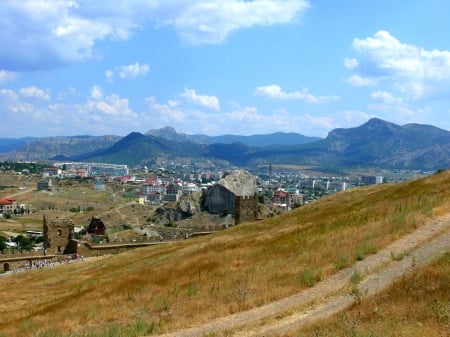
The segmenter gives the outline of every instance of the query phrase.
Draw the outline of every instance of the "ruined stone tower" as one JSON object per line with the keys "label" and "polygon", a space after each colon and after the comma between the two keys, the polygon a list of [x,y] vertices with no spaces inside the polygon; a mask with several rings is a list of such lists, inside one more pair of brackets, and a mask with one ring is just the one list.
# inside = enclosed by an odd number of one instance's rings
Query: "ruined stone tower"
{"label": "ruined stone tower", "polygon": [[237,196],[235,200],[236,209],[235,210],[235,225],[245,222],[256,221],[258,218],[258,200],[256,195],[252,196]]}
{"label": "ruined stone tower", "polygon": [[73,242],[74,232],[74,226],[71,220],[63,219],[48,220],[44,214],[43,221],[43,227],[44,247],[48,255],[49,254],[70,254],[76,252],[76,244],[74,248]]}

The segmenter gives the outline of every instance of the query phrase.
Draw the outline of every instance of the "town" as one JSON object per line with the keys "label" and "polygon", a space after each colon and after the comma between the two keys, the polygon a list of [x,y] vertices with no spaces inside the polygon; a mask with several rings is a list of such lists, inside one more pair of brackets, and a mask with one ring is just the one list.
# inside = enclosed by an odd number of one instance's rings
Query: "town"
{"label": "town", "polygon": [[[11,163],[4,163],[0,167],[0,176],[14,176],[36,185],[10,187],[2,186],[0,201],[0,219],[22,222],[20,230],[0,231],[1,243],[0,249],[3,254],[23,251],[50,252],[51,233],[44,233],[46,228],[56,228],[58,240],[62,237],[66,240],[55,245],[52,254],[98,255],[101,248],[101,253],[122,251],[138,246],[188,238],[203,233],[209,233],[236,225],[244,221],[255,221],[274,216],[311,202],[325,195],[353,188],[357,186],[386,183],[387,179],[381,175],[354,174],[344,176],[306,173],[296,168],[271,166],[250,170],[202,170],[196,167],[171,163],[167,167],[130,169],[125,165],[101,163],[62,162],[49,165],[33,165],[24,163],[18,168],[11,168]],[[385,172],[393,183],[428,173],[420,172]],[[98,195],[119,196],[110,203],[91,199],[87,195]],[[108,210],[120,210],[123,214],[127,208],[133,210],[134,215],[114,218]],[[84,188],[78,200],[64,201],[66,195],[73,197],[79,188]],[[28,217],[35,222],[42,218],[41,224],[26,227]],[[71,243],[72,239],[83,240],[84,245]],[[96,227],[92,223],[101,224],[101,231]],[[68,232],[61,236],[61,231]]]}

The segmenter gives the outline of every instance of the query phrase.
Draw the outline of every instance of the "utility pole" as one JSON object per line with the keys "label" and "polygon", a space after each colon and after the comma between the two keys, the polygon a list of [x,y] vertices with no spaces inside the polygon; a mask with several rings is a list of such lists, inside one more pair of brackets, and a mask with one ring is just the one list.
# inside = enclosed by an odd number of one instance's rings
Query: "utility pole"
{"label": "utility pole", "polygon": [[272,191],[272,164],[270,164],[269,167],[269,186]]}

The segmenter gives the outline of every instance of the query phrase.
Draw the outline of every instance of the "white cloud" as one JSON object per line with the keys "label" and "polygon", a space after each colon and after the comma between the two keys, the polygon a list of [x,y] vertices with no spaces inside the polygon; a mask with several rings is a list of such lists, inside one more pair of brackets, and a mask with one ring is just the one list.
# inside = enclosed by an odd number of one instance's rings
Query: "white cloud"
{"label": "white cloud", "polygon": [[103,92],[101,87],[99,86],[95,86],[91,88],[90,93],[90,98],[94,100],[101,100],[103,97]]}
{"label": "white cloud", "polygon": [[105,73],[105,75],[108,81],[111,81],[109,82],[113,81],[114,76],[114,72],[111,70],[107,70]]}
{"label": "white cloud", "polygon": [[[35,87],[21,88],[18,92],[8,89],[0,89],[0,105],[5,112],[9,112],[4,115],[2,128],[10,128],[11,125],[20,125],[20,128],[16,128],[14,132],[25,130],[28,125],[35,130],[41,130],[40,123],[48,123],[53,121],[52,115],[47,112],[46,107],[51,98],[46,92]],[[6,134],[9,130],[2,133]]]}
{"label": "white cloud", "polygon": [[258,95],[267,97],[272,99],[289,100],[291,99],[304,101],[308,103],[313,103],[317,104],[330,102],[340,99],[336,96],[316,96],[310,93],[307,89],[303,89],[302,91],[284,92],[280,86],[273,84],[274,85],[263,86],[257,87],[254,92],[254,95]]}
{"label": "white cloud", "polygon": [[302,13],[309,8],[309,2],[306,0],[256,0],[252,1],[238,0],[226,0],[228,1],[212,0],[188,1],[178,1],[179,11],[175,12],[160,20],[164,24],[173,26],[185,42],[192,44],[213,43],[220,43],[232,32],[239,29],[255,26],[267,26],[277,24],[284,24],[292,22],[296,18],[298,14]]}
{"label": "white cloud", "polygon": [[176,101],[170,100],[165,104],[161,104],[157,102],[156,98],[152,97],[146,98],[146,101],[151,113],[157,113],[152,116],[153,122],[157,121],[160,126],[174,125],[172,123],[180,123],[184,121],[187,115],[178,107],[178,103]]}
{"label": "white cloud", "polygon": [[377,114],[385,116],[385,119],[393,121],[393,116],[395,116],[395,122],[400,124],[411,123],[424,123],[428,124],[427,121],[432,112],[429,108],[420,108],[422,107],[413,108],[405,104],[391,104],[380,102],[374,102],[376,103],[369,104],[368,108],[374,111],[377,111]]}
{"label": "white cloud", "polygon": [[179,95],[185,99],[189,102],[193,102],[194,104],[199,105],[203,107],[215,110],[220,110],[220,103],[218,98],[214,96],[200,95],[197,94],[194,89],[189,89],[185,88],[183,93]]}
{"label": "white cloud", "polygon": [[371,118],[376,117],[363,111],[355,110],[345,110],[339,113],[340,117],[339,120],[344,121],[345,121],[345,127],[360,125],[364,123]]}
{"label": "white cloud", "polygon": [[4,83],[6,82],[15,80],[17,76],[16,73],[8,71],[2,70],[0,70],[0,83]]}
{"label": "white cloud", "polygon": [[133,78],[146,75],[150,70],[150,67],[146,64],[141,65],[137,62],[133,63],[135,64],[131,64],[124,66],[119,67],[119,77],[122,78]]}
{"label": "white cloud", "polygon": [[105,73],[108,81],[112,81],[116,75],[122,79],[130,79],[135,78],[140,76],[144,76],[150,71],[150,67],[146,64],[141,64],[136,62],[132,64],[115,67],[114,70],[107,70]]}
{"label": "white cloud", "polygon": [[[5,70],[15,70],[19,71],[50,68],[68,63],[81,61],[93,57],[93,47],[96,42],[108,38],[127,38],[127,33],[136,26],[131,17],[105,10],[108,8],[92,10],[99,1],[86,4],[72,0],[3,0],[0,9],[0,14],[3,19],[0,22],[0,43],[2,47],[0,51],[0,62]],[[109,4],[112,9],[116,4]]]}
{"label": "white cloud", "polygon": [[226,114],[227,117],[232,120],[238,121],[242,121],[244,120],[258,122],[263,121],[271,117],[264,116],[258,113],[258,109],[255,107],[243,107],[243,108],[227,113]]}
{"label": "white cloud", "polygon": [[220,112],[220,103],[217,97],[197,94],[195,90],[191,89],[184,89],[184,91],[165,103],[159,103],[155,97],[150,97],[146,99],[148,111],[145,115],[145,119],[153,125],[157,125],[157,127],[172,126],[178,130],[183,129],[187,126],[194,130],[203,129],[211,130],[214,124],[220,127],[227,121],[218,122],[224,116]]}
{"label": "white cloud", "polygon": [[98,86],[96,86],[91,89],[91,94],[90,98],[87,103],[87,108],[95,115],[101,119],[103,115],[110,116],[121,117],[115,120],[121,120],[132,117],[136,117],[136,115],[130,108],[128,99],[119,97],[116,93],[109,96],[104,96],[102,89]]}
{"label": "white cloud", "polygon": [[380,90],[378,91],[372,92],[371,96],[372,102],[368,106],[369,109],[375,111],[379,114],[384,115],[387,120],[392,120],[394,115],[397,123],[405,123],[426,121],[431,112],[429,108],[425,108],[417,107],[411,108],[408,103],[401,97],[396,96],[389,92]]}
{"label": "white cloud", "polygon": [[347,69],[355,69],[358,65],[358,60],[354,58],[347,58],[344,60],[344,64]]}
{"label": "white cloud", "polygon": [[49,101],[51,100],[50,94],[49,94],[48,90],[43,90],[34,86],[30,86],[32,87],[23,88],[19,90],[20,94],[25,97],[30,98],[34,98]]}
{"label": "white cloud", "polygon": [[[98,41],[128,39],[136,30],[147,24],[155,26],[168,26],[173,28],[185,42],[191,44],[220,43],[233,31],[254,26],[265,26],[291,23],[310,6],[307,0],[199,0],[195,1],[185,0],[156,0],[152,1],[138,0],[117,0],[113,1],[93,0],[89,1],[73,0],[2,0],[0,8],[0,32],[0,46],[0,63],[5,71],[21,71],[51,68],[74,62],[78,62],[95,57],[94,46]],[[135,74],[136,69],[125,69],[123,73],[125,77]]]}
{"label": "white cloud", "polygon": [[245,107],[239,107],[227,113],[223,114],[223,119],[224,123],[221,129],[216,130],[216,134],[232,133],[237,134],[242,134],[242,131],[238,132],[236,125],[239,125],[239,130],[245,130],[246,135],[257,134],[271,133],[275,130],[283,132],[297,132],[305,135],[316,136],[325,136],[323,129],[328,130],[336,126],[341,119],[339,116],[332,118],[325,116],[319,116],[308,113],[300,114],[293,114],[286,110],[282,109],[277,109],[269,113],[263,113],[256,107],[249,106]]}
{"label": "white cloud", "polygon": [[377,101],[382,102],[388,104],[403,104],[403,99],[400,97],[396,97],[390,93],[386,91],[376,91],[371,94],[371,98]]}
{"label": "white cloud", "polygon": [[[124,135],[137,130],[142,126],[143,115],[132,110],[127,99],[115,94],[106,95],[100,86],[94,86],[89,93],[87,99],[83,99],[75,88],[69,88],[69,91],[77,101],[71,104],[65,103],[55,103],[50,95],[46,96],[45,91],[33,87],[21,89],[17,91],[6,89],[0,89],[0,106],[5,113],[3,122],[0,126],[0,134],[12,134],[8,129],[12,125],[21,125],[13,130],[13,137],[30,136],[40,136],[44,134],[48,136],[69,135],[68,131],[77,135],[84,134],[102,135],[109,134],[115,134]],[[66,92],[56,94],[57,100],[59,100],[60,95],[65,96]]]}
{"label": "white cloud", "polygon": [[373,86],[377,84],[377,82],[375,79],[367,78],[357,75],[351,75],[347,80],[348,83],[354,86],[362,87],[367,86]]}
{"label": "white cloud", "polygon": [[387,31],[379,31],[374,36],[363,39],[354,39],[352,47],[359,56],[356,61],[346,62],[347,68],[356,71],[356,75],[350,77],[349,82],[354,85],[362,85],[366,81],[370,81],[377,84],[384,83],[390,84],[412,99],[420,99],[435,95],[443,90],[447,90],[442,87],[448,88],[450,81],[450,51],[444,50],[427,50],[413,45],[402,43]]}
{"label": "white cloud", "polygon": [[19,97],[18,97],[17,93],[12,90],[8,89],[0,89],[0,95],[9,101],[13,101],[18,100]]}

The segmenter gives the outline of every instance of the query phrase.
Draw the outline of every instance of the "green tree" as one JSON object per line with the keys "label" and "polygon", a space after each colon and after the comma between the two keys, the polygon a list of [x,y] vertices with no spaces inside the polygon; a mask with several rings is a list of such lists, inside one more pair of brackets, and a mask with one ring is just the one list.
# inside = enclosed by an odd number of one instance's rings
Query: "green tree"
{"label": "green tree", "polygon": [[7,239],[5,237],[1,236],[0,237],[0,251],[4,251],[5,250],[7,246],[6,243]]}
{"label": "green tree", "polygon": [[28,251],[32,249],[34,244],[34,240],[26,237],[22,235],[19,235],[12,240],[17,243],[18,248],[23,249],[21,250],[26,250]]}

